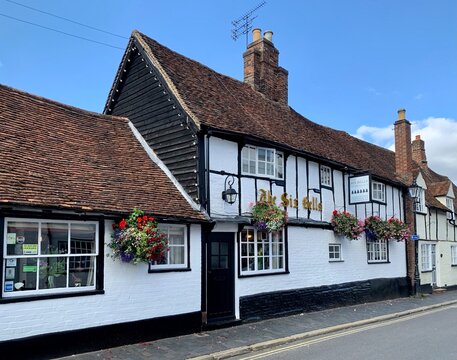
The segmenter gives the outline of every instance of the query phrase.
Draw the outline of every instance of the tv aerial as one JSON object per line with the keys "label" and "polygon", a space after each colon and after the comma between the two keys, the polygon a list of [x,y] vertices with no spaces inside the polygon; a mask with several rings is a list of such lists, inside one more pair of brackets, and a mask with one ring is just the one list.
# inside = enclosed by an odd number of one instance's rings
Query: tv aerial
{"label": "tv aerial", "polygon": [[248,44],[248,35],[252,27],[253,20],[258,16],[253,14],[267,3],[263,1],[254,8],[238,19],[232,21],[233,28],[232,31],[232,39],[235,41],[244,34],[246,37],[246,47]]}

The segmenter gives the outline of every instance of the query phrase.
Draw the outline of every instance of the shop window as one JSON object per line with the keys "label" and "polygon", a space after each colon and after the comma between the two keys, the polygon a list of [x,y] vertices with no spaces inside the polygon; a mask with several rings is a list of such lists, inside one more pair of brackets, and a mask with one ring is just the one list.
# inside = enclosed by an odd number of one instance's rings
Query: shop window
{"label": "shop window", "polygon": [[37,220],[13,218],[5,218],[3,273],[3,296],[7,297],[74,292],[92,290],[96,289],[96,261],[99,253],[98,222],[47,220]]}
{"label": "shop window", "polygon": [[329,260],[330,262],[335,261],[342,261],[341,246],[341,244],[329,244]]}
{"label": "shop window", "polygon": [[259,175],[268,177],[272,177],[282,179],[284,178],[284,157],[282,152],[279,152],[274,149],[264,148],[261,147],[245,146],[242,151],[242,173],[245,174]]}
{"label": "shop window", "polygon": [[432,244],[421,244],[421,271],[431,271],[432,269]]}
{"label": "shop window", "polygon": [[388,247],[387,240],[383,239],[375,239],[377,240],[372,240],[368,241],[367,239],[367,257],[368,263],[373,263],[388,262]]}
{"label": "shop window", "polygon": [[171,269],[188,268],[188,240],[186,228],[184,225],[177,225],[159,224],[160,231],[166,235],[168,239],[168,250],[161,263],[157,263],[157,262],[150,264],[150,270]]}
{"label": "shop window", "polygon": [[384,184],[379,182],[373,181],[372,184],[372,200],[381,202],[385,203],[385,186]]}
{"label": "shop window", "polygon": [[331,187],[332,185],[332,180],[331,171],[330,167],[321,165],[320,168],[320,177],[321,185]]}
{"label": "shop window", "polygon": [[451,265],[453,266],[457,266],[457,245],[451,245]]}
{"label": "shop window", "polygon": [[273,232],[269,233],[265,231],[257,231],[251,228],[247,228],[241,232],[240,251],[241,271],[241,275],[245,275],[280,272],[283,272],[285,268],[285,253],[284,246],[283,231]]}

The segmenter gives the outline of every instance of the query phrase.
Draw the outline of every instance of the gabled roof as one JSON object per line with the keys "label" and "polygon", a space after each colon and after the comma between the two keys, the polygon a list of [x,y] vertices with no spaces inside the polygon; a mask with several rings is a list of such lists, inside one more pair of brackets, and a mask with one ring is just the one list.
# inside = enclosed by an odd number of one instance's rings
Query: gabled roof
{"label": "gabled roof", "polygon": [[131,37],[144,50],[144,54],[158,71],[180,104],[200,130],[204,127],[242,135],[246,134],[262,140],[270,141],[287,148],[354,169],[370,171],[375,175],[394,182],[399,182],[395,175],[395,163],[394,152],[358,139],[342,131],[335,130],[315,123],[307,119],[288,106],[269,100],[245,83],[216,72],[206,66],[179,54],[169,49],[135,30]]}
{"label": "gabled roof", "polygon": [[[446,206],[436,199],[436,197],[447,196],[451,185],[455,194],[456,194],[457,187],[451,181],[448,177],[439,174],[434,171],[427,166],[429,165],[420,166],[416,163],[414,163],[415,168],[413,173],[416,178],[420,171],[427,187],[425,198],[427,206],[440,209],[446,211],[450,210]],[[454,209],[457,209],[457,199],[454,199]]]}
{"label": "gabled roof", "polygon": [[168,217],[199,220],[205,220],[203,214],[193,208],[158,165],[153,162],[132,132],[128,119],[97,114],[69,106],[0,85],[0,204],[47,207],[90,212],[117,213],[128,213],[135,207],[158,217]]}

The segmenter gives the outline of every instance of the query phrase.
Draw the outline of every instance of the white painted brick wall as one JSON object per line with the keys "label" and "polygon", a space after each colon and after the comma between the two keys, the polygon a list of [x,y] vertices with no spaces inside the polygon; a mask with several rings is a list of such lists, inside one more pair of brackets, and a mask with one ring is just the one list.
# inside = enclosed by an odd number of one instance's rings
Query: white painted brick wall
{"label": "white painted brick wall", "polygon": [[[118,260],[114,261],[110,258],[105,258],[105,295],[86,296],[4,304],[0,304],[0,316],[1,320],[0,335],[0,341],[31,336],[53,332],[58,332],[118,323],[186,313],[201,311],[201,225],[191,225],[190,263],[192,271],[186,272],[173,272],[148,274],[146,264],[131,265],[123,263]],[[105,225],[105,243],[110,240],[112,229],[112,223],[107,221]],[[109,251],[105,246],[105,252]]]}

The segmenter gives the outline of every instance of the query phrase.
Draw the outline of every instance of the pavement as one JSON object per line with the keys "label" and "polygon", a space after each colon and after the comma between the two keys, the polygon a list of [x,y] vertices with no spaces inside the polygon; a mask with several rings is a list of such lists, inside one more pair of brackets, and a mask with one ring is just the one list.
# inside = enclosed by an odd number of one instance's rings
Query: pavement
{"label": "pavement", "polygon": [[255,322],[246,323],[232,327],[203,332],[113,348],[61,358],[67,360],[88,360],[115,359],[130,360],[153,359],[171,359],[176,360],[183,359],[204,360],[225,359],[250,352],[274,347],[298,340],[321,335],[354,327],[382,321],[457,303],[457,290],[416,297],[402,298],[331,309],[317,312],[307,313]]}

